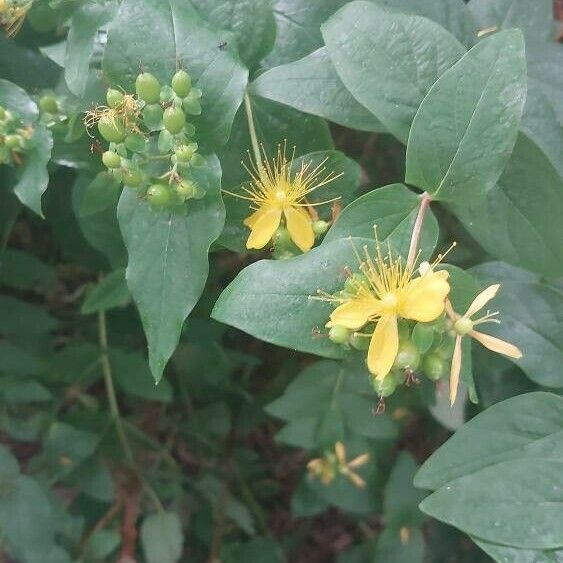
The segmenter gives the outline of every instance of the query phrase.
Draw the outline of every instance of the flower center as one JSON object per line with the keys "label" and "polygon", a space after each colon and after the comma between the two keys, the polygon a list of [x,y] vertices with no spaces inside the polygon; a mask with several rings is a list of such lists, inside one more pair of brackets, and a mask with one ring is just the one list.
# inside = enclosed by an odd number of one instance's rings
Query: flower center
{"label": "flower center", "polygon": [[287,195],[285,191],[281,189],[277,189],[274,194],[274,198],[277,203],[282,204],[286,203],[287,199]]}
{"label": "flower center", "polygon": [[394,293],[386,293],[381,300],[382,309],[386,312],[391,312],[397,309],[399,299]]}
{"label": "flower center", "polygon": [[474,323],[471,319],[464,317],[459,318],[454,324],[454,328],[455,332],[462,336],[467,334],[473,330]]}

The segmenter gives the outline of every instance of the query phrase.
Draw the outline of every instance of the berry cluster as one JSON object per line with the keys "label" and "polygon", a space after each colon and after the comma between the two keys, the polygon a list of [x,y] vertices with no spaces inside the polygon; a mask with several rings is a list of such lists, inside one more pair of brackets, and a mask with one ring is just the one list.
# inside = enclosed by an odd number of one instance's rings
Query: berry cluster
{"label": "berry cluster", "polygon": [[33,129],[29,126],[25,126],[13,113],[1,106],[0,107],[0,164],[21,164],[22,160],[22,155],[25,151],[29,140],[33,134]]}
{"label": "berry cluster", "polygon": [[202,199],[206,193],[191,176],[191,168],[205,165],[205,160],[198,152],[198,146],[194,139],[196,131],[194,125],[187,121],[187,115],[201,115],[201,91],[193,87],[188,72],[179,69],[172,78],[170,85],[161,86],[155,75],[145,72],[138,75],[135,84],[135,96],[115,89],[108,89],[106,96],[108,107],[99,107],[87,113],[86,122],[88,128],[96,123],[100,135],[111,144],[102,155],[102,161],[112,175],[126,187],[137,190],[154,208],[185,209],[186,202],[191,199]]}

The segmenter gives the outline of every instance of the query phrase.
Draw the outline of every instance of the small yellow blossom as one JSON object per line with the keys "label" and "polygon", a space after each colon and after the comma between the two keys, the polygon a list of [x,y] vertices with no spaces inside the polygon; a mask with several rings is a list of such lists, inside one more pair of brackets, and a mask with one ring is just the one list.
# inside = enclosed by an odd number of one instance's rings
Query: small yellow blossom
{"label": "small yellow blossom", "polygon": [[298,172],[292,175],[293,155],[287,159],[285,145],[278,147],[277,155],[270,164],[264,151],[264,162],[254,162],[251,169],[247,168],[252,180],[250,186],[242,188],[247,196],[224,191],[230,195],[250,201],[250,206],[254,211],[243,223],[252,230],[245,246],[250,249],[262,249],[267,245],[284,219],[291,239],[303,253],[312,248],[315,237],[312,224],[312,219],[308,209],[315,205],[332,202],[333,200],[312,204],[306,201],[306,196],[318,188],[326,185],[341,176],[333,173],[324,174],[326,159],[312,169],[312,161],[302,163]]}
{"label": "small yellow blossom", "polygon": [[0,0],[0,26],[4,27],[8,36],[11,37],[17,34],[23,24],[26,16],[33,3],[33,0]]}
{"label": "small yellow blossom", "polygon": [[462,339],[464,335],[468,335],[490,350],[515,359],[522,358],[522,352],[515,346],[498,338],[476,331],[473,327],[486,322],[501,322],[495,318],[499,312],[490,313],[489,311],[482,317],[472,321],[471,317],[485,306],[488,302],[494,298],[500,288],[500,284],[494,284],[482,291],[472,302],[464,315],[460,316],[453,309],[448,300],[446,304],[448,315],[454,323],[454,329],[457,333],[452,361],[450,376],[450,402],[452,406],[456,399],[461,367],[462,351]]}
{"label": "small yellow blossom", "polygon": [[326,485],[330,484],[339,473],[347,478],[357,487],[362,488],[366,486],[365,482],[354,470],[366,464],[369,460],[369,454],[363,454],[347,462],[345,446],[342,442],[336,442],[334,449],[334,453],[330,452],[323,458],[317,458],[310,461],[307,466],[310,474],[319,478]]}
{"label": "small yellow blossom", "polygon": [[450,290],[447,271],[434,271],[433,267],[443,259],[441,254],[433,265],[426,264],[419,269],[419,274],[416,278],[414,264],[404,266],[399,257],[393,257],[390,249],[385,257],[377,240],[376,245],[376,257],[372,258],[364,246],[365,258],[359,266],[365,280],[353,284],[354,290],[352,294],[346,293],[342,296],[325,296],[331,301],[341,303],[331,314],[327,327],[340,326],[357,331],[370,322],[376,323],[369,346],[367,360],[368,369],[377,379],[383,379],[391,370],[399,349],[398,319],[402,318],[422,322],[430,322],[438,318],[444,311],[445,300]]}

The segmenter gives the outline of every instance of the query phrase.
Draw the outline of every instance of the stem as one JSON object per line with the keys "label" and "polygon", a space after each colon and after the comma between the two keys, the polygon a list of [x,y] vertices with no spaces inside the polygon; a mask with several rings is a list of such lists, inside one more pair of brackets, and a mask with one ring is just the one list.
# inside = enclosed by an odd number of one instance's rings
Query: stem
{"label": "stem", "polygon": [[108,353],[108,344],[106,320],[105,312],[101,310],[98,314],[98,322],[99,342],[101,349],[101,362],[106,392],[109,404],[112,421],[115,425],[119,440],[128,462],[132,468],[138,475],[146,492],[151,498],[158,511],[163,513],[164,509],[163,506],[155,492],[143,476],[136,464],[134,457],[123,426],[116,395]]}
{"label": "stem", "polygon": [[407,260],[407,268],[412,268],[417,258],[420,240],[422,234],[422,230],[426,214],[432,200],[432,198],[426,191],[421,195],[418,213],[413,228]]}
{"label": "stem", "polygon": [[249,131],[250,134],[252,147],[257,167],[259,172],[261,172],[263,166],[258,141],[253,115],[250,98],[247,92],[245,92],[244,99],[245,108],[246,112]]}

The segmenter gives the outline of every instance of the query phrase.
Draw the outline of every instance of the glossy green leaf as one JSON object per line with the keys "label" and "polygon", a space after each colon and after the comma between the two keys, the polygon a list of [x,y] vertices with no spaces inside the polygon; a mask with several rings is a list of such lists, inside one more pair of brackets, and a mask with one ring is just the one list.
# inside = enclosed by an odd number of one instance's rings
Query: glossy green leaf
{"label": "glossy green leaf", "polygon": [[[241,102],[247,79],[248,72],[241,64],[232,45],[221,48],[222,36],[201,18],[191,3],[180,0],[126,0],[121,3],[118,14],[109,27],[108,42],[104,55],[103,68],[111,83],[131,90],[141,63],[144,70],[152,72],[163,84],[168,84],[179,63],[189,71],[194,83],[203,92],[201,117],[196,120],[198,139],[214,144],[225,142],[229,135],[234,116]],[[159,48],[147,49],[148,44]]]}
{"label": "glossy green leaf", "polygon": [[494,405],[468,422],[427,460],[415,476],[415,486],[433,490],[438,489],[461,477],[475,474],[481,470],[501,462],[526,458],[532,461],[542,458],[557,460],[563,459],[563,398],[550,393],[538,392],[518,396]]}
{"label": "glossy green leaf", "polygon": [[530,459],[523,458],[498,463],[452,481],[429,496],[421,504],[421,509],[429,515],[485,540],[515,547],[538,549],[553,549],[563,545],[563,532],[559,524],[563,515],[563,460],[538,458]]}
{"label": "glossy green leaf", "polygon": [[496,544],[472,537],[473,541],[482,549],[496,561],[500,563],[560,563],[563,559],[563,549],[551,550],[544,550],[522,549]]}
{"label": "glossy green leaf", "polygon": [[0,284],[19,289],[32,290],[48,290],[52,289],[56,282],[56,273],[53,267],[43,262],[33,255],[29,253],[17,250],[9,249],[0,254]]}
{"label": "glossy green leaf", "polygon": [[36,335],[53,331],[58,325],[58,321],[45,310],[37,305],[6,295],[0,295],[0,310],[2,313],[0,316],[0,334],[9,335]]}
{"label": "glossy green leaf", "polygon": [[304,112],[324,118],[344,126],[366,131],[384,131],[383,125],[348,92],[337,73],[325,46],[299,60],[273,68],[260,75],[251,85],[250,91],[255,95],[278,102]]}
{"label": "glossy green leaf", "polygon": [[421,102],[439,76],[461,58],[466,50],[458,41],[440,26],[424,18],[390,11],[368,2],[359,0],[349,3],[326,22],[322,28],[323,36],[336,71],[353,96],[364,106],[370,110],[386,129],[401,141],[406,143],[412,121]]}
{"label": "glossy green leaf", "polygon": [[24,90],[15,84],[6,80],[0,79],[0,104],[6,109],[10,111],[27,125],[31,124],[37,119],[38,113],[37,106]]}
{"label": "glossy green leaf", "polygon": [[115,209],[121,190],[121,185],[110,172],[104,171],[98,174],[87,187],[81,199],[80,210],[80,216],[85,217],[98,213],[107,209]]}
{"label": "glossy green leaf", "polygon": [[66,82],[70,91],[78,96],[83,96],[87,85],[89,65],[93,51],[95,36],[100,28],[111,21],[117,9],[117,4],[112,0],[89,0],[77,7],[71,18],[69,32],[67,37],[64,64]]}
{"label": "glossy green leaf", "polygon": [[131,297],[125,279],[125,269],[118,269],[111,273],[100,282],[87,296],[81,308],[81,314],[90,314],[108,310],[113,308],[125,306],[129,302]]}
{"label": "glossy green leaf", "polygon": [[[402,184],[393,184],[372,191],[356,199],[342,211],[337,220],[325,237],[323,245],[344,237],[374,238],[374,226],[377,226],[377,233],[380,240],[388,239],[395,251],[402,255],[407,256],[414,224],[418,212],[419,198],[415,193],[409,190]],[[423,233],[421,239],[422,259],[428,259],[432,253],[436,245],[438,237],[438,224],[432,212],[429,212],[425,220]]]}
{"label": "glossy green leaf", "polygon": [[258,64],[270,51],[274,44],[276,33],[276,24],[271,0],[192,0],[193,5],[197,8],[202,18],[208,21],[218,28],[231,32],[225,37],[223,42],[229,42],[233,38],[242,61],[251,69],[255,68]]}
{"label": "glossy green leaf", "polygon": [[526,70],[523,38],[519,31],[513,30],[498,33],[476,45],[456,64],[439,78],[422,103],[413,122],[407,149],[406,182],[426,190],[437,199],[463,201],[466,205],[468,200],[491,189],[499,178],[509,158],[515,143],[526,96]]}
{"label": "glossy green leaf", "polygon": [[477,198],[468,206],[463,200],[451,202],[450,207],[472,236],[494,257],[547,276],[555,277],[563,275],[563,248],[560,242],[563,238],[563,226],[559,220],[563,212],[563,202],[561,198],[563,181],[546,156],[528,137],[520,134],[512,156],[497,185],[484,196]]}
{"label": "glossy green leaf", "polygon": [[558,287],[543,281],[536,275],[503,263],[491,262],[472,268],[472,273],[485,285],[501,282],[501,289],[492,304],[495,310],[500,310],[500,324],[489,324],[482,327],[483,332],[499,337],[516,345],[522,350],[523,358],[514,361],[526,374],[529,378],[541,385],[558,388],[563,387],[563,374],[561,367],[563,360],[563,326],[561,322],[563,315],[563,294]]}
{"label": "glossy green leaf", "polygon": [[194,179],[207,193],[203,199],[189,201],[187,214],[152,209],[148,203],[141,200],[130,190],[124,190],[118,208],[118,216],[129,257],[126,275],[128,286],[139,310],[148,341],[149,361],[154,378],[159,381],[166,364],[177,345],[184,321],[195,305],[203,290],[208,272],[207,253],[210,245],[220,234],[224,221],[224,209],[220,195],[220,166],[215,156],[208,156],[206,166],[194,170]]}
{"label": "glossy green leaf", "polygon": [[170,512],[163,512],[149,515],[143,522],[140,533],[141,537],[141,542],[147,563],[175,563],[180,560],[182,554],[183,542],[183,535],[180,521],[176,513]]}

